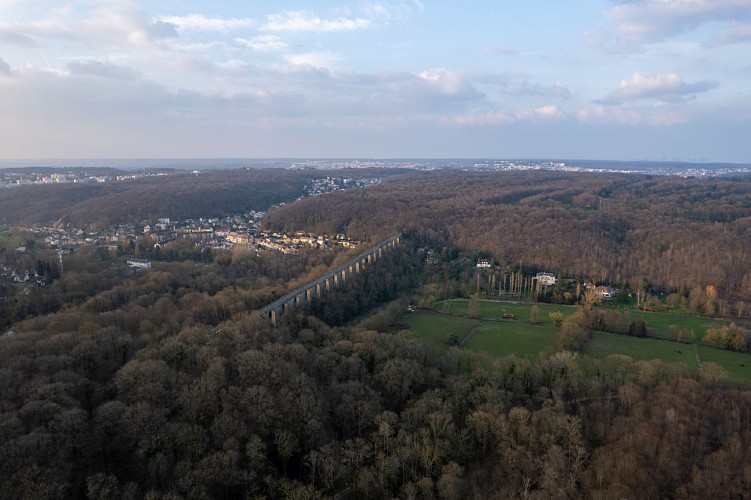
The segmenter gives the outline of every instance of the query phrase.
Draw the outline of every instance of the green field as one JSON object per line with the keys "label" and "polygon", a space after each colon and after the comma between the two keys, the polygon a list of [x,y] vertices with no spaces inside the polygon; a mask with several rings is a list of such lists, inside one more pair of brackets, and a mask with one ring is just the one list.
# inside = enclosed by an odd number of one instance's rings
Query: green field
{"label": "green field", "polygon": [[555,349],[555,337],[558,329],[550,326],[539,326],[499,321],[489,321],[479,327],[463,348],[472,351],[486,353],[495,357],[500,357],[514,354],[520,357],[535,358],[540,352],[553,353]]}
{"label": "green field", "polygon": [[[479,312],[481,318],[498,319],[505,313],[513,314],[518,322],[529,322],[531,309],[533,304],[521,302],[513,302],[481,300],[479,304]],[[570,315],[577,310],[575,306],[541,303],[537,304],[539,311],[538,322],[541,324],[551,324],[548,314],[554,311],[559,311],[566,315]],[[469,301],[465,299],[454,300],[439,302],[434,306],[434,310],[459,315],[468,315],[468,309]]]}
{"label": "green field", "polygon": [[3,244],[10,240],[12,237],[9,226],[1,225],[0,226],[0,244]]}
{"label": "green field", "polygon": [[[694,331],[694,341],[699,342],[708,328],[722,326],[725,322],[720,319],[655,312],[648,312],[629,310],[628,312],[632,320],[643,319],[648,329],[653,330],[657,337],[668,337],[668,328],[672,325],[684,330]],[[500,318],[505,313],[513,314],[518,322],[529,322],[531,303],[481,300],[479,306],[480,317],[494,319]],[[465,299],[450,300],[436,303],[433,310],[459,315],[468,315],[468,307],[469,301]],[[538,319],[539,324],[551,324],[548,314],[556,310],[568,315],[576,311],[576,306],[542,303],[538,303],[539,312]]]}
{"label": "green field", "polygon": [[707,329],[712,327],[716,328],[723,325],[724,321],[720,319],[695,316],[689,316],[666,313],[654,312],[642,312],[631,310],[630,313],[632,319],[642,318],[649,329],[655,329],[658,336],[666,336],[668,331],[668,327],[672,325],[682,329],[692,330],[694,333],[694,341],[700,341]]}
{"label": "green field", "polygon": [[609,333],[595,332],[582,353],[595,358],[603,358],[612,354],[620,354],[629,356],[636,360],[647,361],[657,359],[667,362],[680,362],[697,369],[698,367],[695,351],[695,346],[681,344],[665,340],[633,337]]}
{"label": "green field", "polygon": [[479,325],[481,321],[459,316],[447,316],[434,313],[427,311],[408,315],[403,318],[404,323],[409,325],[409,330],[415,335],[433,345],[444,348],[448,348],[448,340],[451,335],[457,335],[461,340],[468,334],[472,327]]}
{"label": "green field", "polygon": [[751,387],[751,358],[748,354],[718,349],[705,346],[699,346],[698,351],[701,362],[714,362],[720,365],[728,371],[728,383],[748,388]]}
{"label": "green field", "polygon": [[[557,329],[549,324],[537,326],[530,324],[522,319],[528,317],[530,304],[489,302],[481,303],[481,318],[470,318],[460,315],[462,311],[466,314],[467,301],[453,301],[451,311],[457,315],[442,314],[432,311],[423,311],[405,316],[402,321],[408,325],[411,334],[426,341],[435,348],[441,350],[448,349],[448,337],[455,334],[462,340],[474,329],[474,333],[462,347],[468,351],[484,353],[494,357],[500,357],[513,354],[520,357],[534,358],[541,353],[554,353]],[[751,355],[728,351],[700,345],[682,344],[662,339],[633,337],[608,333],[595,332],[582,353],[599,360],[613,354],[622,354],[637,360],[647,361],[657,359],[670,363],[680,363],[695,369],[699,362],[716,362],[727,370],[729,384],[747,388],[751,386]],[[700,324],[712,326],[718,320],[655,313],[634,313],[634,317],[643,314],[646,321],[654,318],[653,328],[666,328],[671,325],[687,328]],[[540,304],[540,320],[549,310],[573,311],[572,307]],[[514,314],[518,320],[498,320],[500,307]]]}

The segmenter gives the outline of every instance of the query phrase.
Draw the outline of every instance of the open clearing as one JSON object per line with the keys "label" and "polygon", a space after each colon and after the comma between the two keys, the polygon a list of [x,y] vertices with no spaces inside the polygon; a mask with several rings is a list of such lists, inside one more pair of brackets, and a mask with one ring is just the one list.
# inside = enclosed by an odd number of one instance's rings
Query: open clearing
{"label": "open clearing", "polygon": [[478,320],[457,316],[448,316],[428,311],[421,311],[423,312],[408,315],[404,317],[404,322],[410,325],[410,330],[413,334],[429,343],[442,348],[447,348],[449,337],[456,334],[460,340],[464,338],[472,328],[480,323]]}
{"label": "open clearing", "polygon": [[520,357],[535,358],[540,352],[551,353],[555,351],[555,336],[558,329],[548,326],[538,326],[509,322],[488,322],[480,326],[464,347],[465,349],[477,352],[483,352],[495,357],[499,357],[514,354]]}
{"label": "open clearing", "polygon": [[[575,307],[550,304],[538,304],[540,325],[533,325],[528,322],[531,304],[493,301],[480,301],[480,318],[468,318],[467,313],[468,300],[454,300],[447,309],[445,302],[437,304],[434,311],[426,310],[404,316],[403,321],[410,325],[409,332],[441,350],[448,349],[449,336],[455,335],[462,341],[474,327],[474,333],[463,346],[464,350],[500,357],[513,354],[520,357],[534,358],[541,353],[549,354],[555,351],[556,328],[551,325],[547,317],[548,313],[555,310],[570,314],[575,311]],[[748,354],[722,350],[703,345],[683,344],[657,338],[640,338],[601,332],[595,332],[582,353],[599,360],[613,354],[622,354],[637,360],[647,361],[657,359],[670,363],[680,363],[695,369],[699,362],[716,362],[728,371],[728,384],[751,389],[751,358]],[[706,318],[631,311],[632,318],[643,317],[649,328],[653,328],[660,333],[671,325],[694,330],[697,338],[701,337],[707,327],[723,325],[721,320]],[[499,319],[504,312],[514,314],[515,320]],[[435,312],[447,310],[452,314]]]}
{"label": "open clearing", "polygon": [[[688,330],[694,332],[694,341],[699,343],[708,328],[723,326],[724,321],[720,319],[681,315],[666,313],[628,310],[631,320],[643,319],[648,329],[654,332],[657,337],[668,338],[668,330],[671,325],[684,330]],[[520,322],[529,322],[531,309],[534,304],[521,302],[510,302],[491,300],[481,300],[479,304],[479,311],[480,317],[494,319],[501,318],[504,313],[510,313]],[[538,320],[539,324],[552,324],[548,316],[552,311],[558,311],[567,316],[576,312],[576,306],[544,303],[537,303],[539,311]],[[459,315],[468,315],[468,307],[469,301],[465,299],[455,299],[436,303],[433,310]]]}
{"label": "open clearing", "polygon": [[722,366],[728,373],[728,383],[735,385],[751,388],[751,358],[748,354],[718,349],[705,346],[699,346],[698,351],[701,362],[714,362]]}
{"label": "open clearing", "polygon": [[647,361],[657,359],[667,362],[681,362],[693,368],[698,368],[695,351],[695,346],[682,344],[665,340],[646,338],[640,338],[601,332],[595,332],[582,353],[595,358],[603,358],[612,354],[619,354],[626,355],[636,360]]}

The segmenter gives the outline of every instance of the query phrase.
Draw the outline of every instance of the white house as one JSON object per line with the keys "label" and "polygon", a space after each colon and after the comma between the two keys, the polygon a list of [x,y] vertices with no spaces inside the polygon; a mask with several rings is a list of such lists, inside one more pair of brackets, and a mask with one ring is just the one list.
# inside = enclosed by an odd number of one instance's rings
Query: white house
{"label": "white house", "polygon": [[535,279],[543,286],[552,286],[556,284],[556,278],[555,274],[547,272],[537,272]]}
{"label": "white house", "polygon": [[491,264],[489,260],[487,259],[479,259],[476,265],[477,268],[483,268],[487,269],[491,268]]}
{"label": "white house", "polygon": [[143,259],[132,258],[127,260],[127,265],[132,268],[138,269],[145,270],[151,269],[152,266],[151,261]]}

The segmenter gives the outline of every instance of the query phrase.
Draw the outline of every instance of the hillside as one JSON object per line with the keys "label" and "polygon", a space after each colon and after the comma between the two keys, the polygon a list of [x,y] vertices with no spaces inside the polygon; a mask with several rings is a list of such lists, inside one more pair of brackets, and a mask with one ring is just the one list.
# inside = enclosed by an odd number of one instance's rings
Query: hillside
{"label": "hillside", "polygon": [[[303,188],[311,178],[354,175],[347,171],[297,171],[277,169],[233,169],[202,172],[198,175],[187,172],[176,171],[173,175],[143,178],[136,181],[99,184],[67,184],[44,186],[32,186],[5,190],[0,200],[0,224],[43,224],[62,219],[78,225],[95,224],[102,225],[125,222],[134,222],[155,217],[169,217],[177,219],[218,216],[250,210],[265,210],[271,205],[294,200],[303,194]],[[379,177],[401,174],[395,170],[368,170],[356,172],[358,177]]]}
{"label": "hillside", "polygon": [[457,246],[467,252],[491,257],[502,265],[517,264],[581,278],[642,286],[645,282],[657,289],[686,291],[695,286],[715,285],[725,297],[751,298],[751,260],[747,251],[751,242],[751,185],[750,181],[706,180],[612,174],[571,174],[544,172],[482,173],[418,173],[393,185],[376,187],[365,191],[334,193],[315,200],[306,200],[268,212],[265,224],[276,231],[304,228],[321,233],[345,227],[351,237],[376,239],[402,228],[413,228],[438,245]]}

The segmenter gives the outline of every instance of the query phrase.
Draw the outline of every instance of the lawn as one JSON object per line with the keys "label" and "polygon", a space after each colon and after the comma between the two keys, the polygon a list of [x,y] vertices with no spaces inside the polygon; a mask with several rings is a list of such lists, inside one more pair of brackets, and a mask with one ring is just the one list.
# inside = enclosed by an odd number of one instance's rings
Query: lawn
{"label": "lawn", "polygon": [[728,377],[727,382],[732,385],[736,385],[746,389],[751,388],[751,356],[748,354],[718,349],[706,346],[699,346],[698,351],[701,362],[714,362],[722,366],[728,373]]}
{"label": "lawn", "polygon": [[464,346],[468,350],[485,353],[495,357],[500,357],[514,354],[520,357],[534,358],[541,352],[550,353],[554,352],[557,329],[550,326],[536,326],[524,323],[505,321],[488,321],[479,328]]}
{"label": "lawn", "polygon": [[456,316],[448,316],[429,311],[422,311],[417,313],[409,314],[403,317],[402,321],[410,326],[409,331],[413,333],[416,337],[420,338],[433,345],[445,348],[448,348],[448,340],[451,335],[456,335],[462,340],[469,332],[472,327],[478,325],[480,321],[466,317]]}
{"label": "lawn", "polygon": [[[669,326],[673,325],[683,330],[687,329],[694,332],[694,341],[699,342],[704,335],[707,328],[723,326],[724,321],[720,319],[681,315],[666,313],[627,310],[632,320],[643,319],[648,329],[653,330],[658,337],[667,337]],[[482,318],[499,318],[505,313],[512,313],[519,322],[529,322],[530,310],[533,303],[481,300],[479,306],[479,313]],[[551,324],[548,315],[554,311],[559,311],[567,316],[576,311],[576,306],[542,303],[538,303],[539,313],[538,318],[539,324]],[[464,298],[436,303],[433,310],[467,316],[469,301]]]}
{"label": "lawn", "polygon": [[[479,304],[479,313],[481,318],[499,319],[505,313],[513,314],[518,322],[529,322],[531,308],[534,304],[522,302],[511,302],[501,301],[481,300]],[[559,311],[566,315],[570,315],[577,310],[575,306],[541,303],[537,304],[539,310],[538,321],[542,324],[551,324],[548,315],[550,312]],[[459,315],[467,315],[469,301],[465,299],[456,299],[458,300],[445,301],[435,304],[434,309],[441,312],[450,312]]]}
{"label": "lawn", "polygon": [[[405,316],[403,322],[409,324],[411,333],[439,349],[446,349],[450,335],[457,335],[461,340],[476,326],[475,332],[463,346],[467,351],[482,352],[494,357],[500,357],[513,354],[521,357],[534,358],[540,353],[552,353],[555,349],[555,340],[558,329],[549,324],[537,326],[528,323],[530,304],[506,302],[482,301],[480,305],[480,319],[460,315],[467,313],[467,300],[452,301],[451,311],[456,315],[441,314],[433,311],[423,311]],[[751,388],[751,355],[718,349],[707,346],[680,344],[669,340],[650,338],[640,338],[609,333],[595,332],[582,353],[594,358],[604,358],[612,354],[622,354],[637,360],[647,361],[657,359],[670,363],[682,363],[696,370],[699,362],[716,362],[728,371],[728,384],[744,388]],[[643,317],[649,328],[666,332],[669,325],[691,329],[700,337],[707,327],[722,325],[721,320],[668,314],[630,311],[633,319]],[[548,322],[547,313],[554,309],[570,314],[574,307],[546,304],[538,304],[540,308],[540,320]],[[498,320],[502,309],[515,315],[517,320]],[[445,303],[436,304],[436,309],[442,310]]]}
{"label": "lawn", "polygon": [[640,318],[644,320],[647,328],[656,330],[658,336],[667,336],[668,327],[673,325],[681,329],[688,329],[694,332],[695,341],[700,341],[708,328],[716,328],[723,325],[724,321],[720,319],[695,316],[689,316],[666,313],[652,312],[643,312],[631,310],[630,312],[632,319]]}
{"label": "lawn", "polygon": [[10,241],[13,237],[11,234],[9,226],[1,225],[0,226],[0,244],[4,244],[8,241]]}
{"label": "lawn", "polygon": [[695,351],[695,346],[680,344],[666,340],[647,338],[640,338],[623,335],[595,332],[590,341],[586,344],[583,354],[596,358],[603,358],[612,354],[620,354],[629,356],[633,359],[647,361],[655,359],[659,359],[665,362],[681,362],[693,368],[698,368]]}

